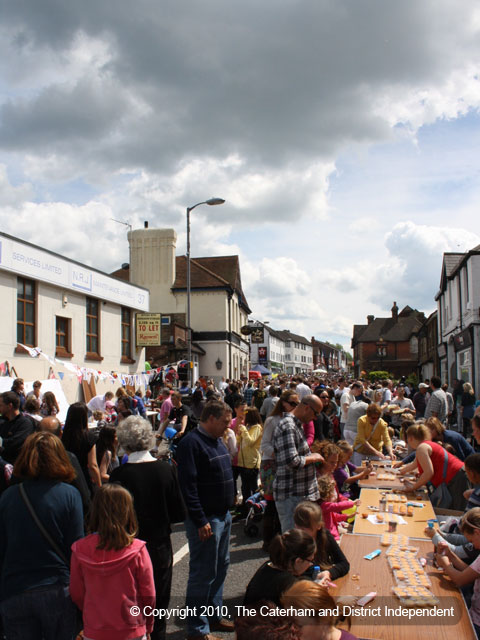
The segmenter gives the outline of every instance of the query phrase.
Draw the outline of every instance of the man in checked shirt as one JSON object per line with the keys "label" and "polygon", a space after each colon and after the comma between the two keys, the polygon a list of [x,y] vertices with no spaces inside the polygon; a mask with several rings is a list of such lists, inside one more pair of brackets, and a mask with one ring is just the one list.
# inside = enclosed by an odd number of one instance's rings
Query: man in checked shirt
{"label": "man in checked shirt", "polygon": [[308,500],[317,501],[320,497],[316,478],[315,463],[324,461],[321,455],[317,453],[311,453],[304,434],[302,424],[315,420],[322,410],[323,405],[320,399],[315,395],[308,395],[297,405],[291,413],[285,413],[282,419],[275,429],[273,436],[273,443],[276,465],[276,475],[273,485],[273,492],[276,506],[281,525],[282,533],[294,527],[293,515],[295,508],[301,501]]}

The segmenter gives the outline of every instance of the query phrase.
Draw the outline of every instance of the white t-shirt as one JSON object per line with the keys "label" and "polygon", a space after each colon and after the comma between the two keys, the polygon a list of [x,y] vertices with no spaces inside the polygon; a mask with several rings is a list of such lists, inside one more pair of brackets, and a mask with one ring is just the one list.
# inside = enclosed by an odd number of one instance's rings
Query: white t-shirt
{"label": "white t-shirt", "polygon": [[347,419],[347,417],[344,410],[344,405],[350,405],[352,401],[352,397],[349,389],[346,389],[343,393],[340,400],[340,404],[341,412],[340,421],[341,423],[345,423]]}
{"label": "white t-shirt", "polygon": [[382,404],[386,404],[384,403],[390,404],[392,400],[392,394],[391,390],[387,387],[388,388],[384,388],[382,394]]}
{"label": "white t-shirt", "polygon": [[104,411],[105,409],[105,405],[106,401],[104,395],[97,395],[90,400],[87,405],[88,409],[92,412],[99,410],[100,411]]}

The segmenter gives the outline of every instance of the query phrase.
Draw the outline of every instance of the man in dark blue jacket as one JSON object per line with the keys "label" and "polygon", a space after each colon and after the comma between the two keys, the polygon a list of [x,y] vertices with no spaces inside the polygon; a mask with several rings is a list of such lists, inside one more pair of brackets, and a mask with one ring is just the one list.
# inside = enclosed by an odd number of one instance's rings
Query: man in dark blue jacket
{"label": "man in dark blue jacket", "polygon": [[[233,623],[220,618],[219,613],[223,604],[223,587],[229,564],[229,543],[231,524],[230,510],[234,501],[234,484],[229,452],[223,443],[222,436],[231,422],[231,410],[224,402],[210,401],[203,410],[199,426],[184,437],[178,446],[177,455],[179,482],[188,513],[185,523],[190,555],[190,565],[186,599],[186,607],[195,608],[197,615],[188,617],[188,640],[204,639],[215,640],[209,630],[233,631]],[[209,619],[199,613],[208,606],[217,614]]]}

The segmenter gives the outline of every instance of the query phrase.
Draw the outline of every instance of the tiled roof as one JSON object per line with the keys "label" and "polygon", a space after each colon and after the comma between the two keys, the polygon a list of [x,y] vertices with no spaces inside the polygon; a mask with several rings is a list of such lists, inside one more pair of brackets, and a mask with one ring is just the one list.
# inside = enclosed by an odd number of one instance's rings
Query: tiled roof
{"label": "tiled roof", "polygon": [[292,333],[288,330],[275,331],[283,341],[292,341],[310,345],[311,347],[311,342],[306,338],[302,336]]}
{"label": "tiled roof", "polygon": [[377,342],[381,337],[387,342],[404,342],[409,340],[412,334],[420,328],[425,319],[424,314],[406,306],[398,316],[397,322],[392,317],[384,318],[375,318],[369,325],[354,325],[352,344],[354,345],[359,342]]}
{"label": "tiled roof", "polygon": [[444,262],[446,273],[447,278],[450,277],[455,270],[459,263],[465,255],[464,253],[444,253]]}
{"label": "tiled roof", "polygon": [[[202,258],[191,258],[191,289],[216,288],[230,288],[234,290],[239,297],[240,304],[249,314],[251,312],[242,289],[239,259],[236,255],[233,256],[226,256]],[[186,256],[176,256],[176,279],[171,289],[186,289],[186,279],[187,265]],[[129,282],[129,269],[121,268],[111,274],[112,276]]]}
{"label": "tiled roof", "polygon": [[129,269],[128,269],[121,268],[116,271],[112,272],[110,275],[119,279],[129,282]]}
{"label": "tiled roof", "polygon": [[[239,257],[235,256],[229,256],[194,258],[190,259],[191,273],[191,289],[199,288],[208,288],[229,287],[235,291],[240,299],[240,304],[250,312],[245,296],[243,292],[241,283]],[[176,279],[171,289],[185,289],[187,285],[186,281],[187,277],[187,263],[186,256],[176,256]]]}

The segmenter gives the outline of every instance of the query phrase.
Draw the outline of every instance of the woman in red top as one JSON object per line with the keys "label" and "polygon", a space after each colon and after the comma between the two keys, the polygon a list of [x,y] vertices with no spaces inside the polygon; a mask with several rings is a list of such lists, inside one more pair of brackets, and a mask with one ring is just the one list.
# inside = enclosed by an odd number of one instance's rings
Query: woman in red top
{"label": "woman in red top", "polygon": [[464,464],[460,459],[446,451],[441,445],[430,440],[430,430],[423,424],[415,423],[408,428],[406,433],[408,445],[416,451],[416,460],[404,466],[400,472],[403,475],[418,468],[419,476],[415,483],[405,482],[405,490],[412,491],[430,483],[436,488],[443,482],[445,455],[447,455],[447,465],[445,482],[453,500],[450,508],[456,510],[465,510],[466,500],[463,494],[469,487],[469,483],[465,473]]}

